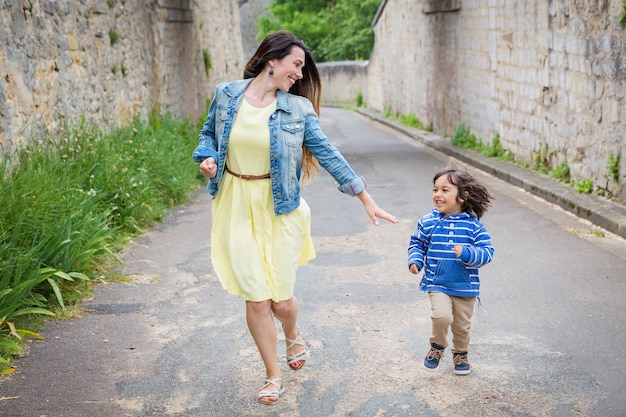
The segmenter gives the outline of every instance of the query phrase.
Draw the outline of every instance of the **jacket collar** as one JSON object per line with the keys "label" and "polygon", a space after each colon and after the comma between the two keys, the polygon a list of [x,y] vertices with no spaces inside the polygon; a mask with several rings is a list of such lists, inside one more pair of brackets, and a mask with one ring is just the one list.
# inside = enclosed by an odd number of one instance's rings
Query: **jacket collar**
{"label": "jacket collar", "polygon": [[433,216],[438,219],[443,220],[444,218],[450,220],[455,220],[472,218],[475,216],[473,216],[469,213],[465,212],[457,214],[454,214],[447,217],[443,217],[445,216],[436,208],[433,208],[432,211]]}
{"label": "jacket collar", "polygon": [[[247,78],[249,79],[239,80],[230,83],[224,88],[224,92],[230,97],[238,100],[243,94],[248,85],[255,79],[253,78]],[[277,100],[277,104],[276,106],[277,110],[281,110],[288,113],[291,113],[289,98],[290,94],[280,90],[280,89],[276,91]]]}

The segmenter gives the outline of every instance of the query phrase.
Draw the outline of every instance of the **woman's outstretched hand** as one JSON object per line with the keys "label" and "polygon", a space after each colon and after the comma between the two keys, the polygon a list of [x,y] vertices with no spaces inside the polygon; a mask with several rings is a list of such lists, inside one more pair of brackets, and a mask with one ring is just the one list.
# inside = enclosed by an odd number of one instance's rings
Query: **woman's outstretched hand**
{"label": "woman's outstretched hand", "polygon": [[372,221],[374,225],[379,225],[378,219],[383,219],[395,224],[399,221],[396,216],[392,215],[379,207],[370,195],[365,190],[360,193],[357,196],[363,204],[366,212]]}

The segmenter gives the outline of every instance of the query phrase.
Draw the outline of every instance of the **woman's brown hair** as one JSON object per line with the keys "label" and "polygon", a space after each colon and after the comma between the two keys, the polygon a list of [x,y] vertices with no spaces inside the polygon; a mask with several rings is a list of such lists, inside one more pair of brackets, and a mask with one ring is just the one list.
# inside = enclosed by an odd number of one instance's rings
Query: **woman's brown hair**
{"label": "woman's brown hair", "polygon": [[[277,31],[267,36],[261,43],[254,54],[247,63],[244,70],[244,79],[252,78],[258,76],[264,69],[268,61],[275,59],[282,59],[289,54],[294,46],[301,48],[305,54],[305,64],[302,70],[303,77],[294,84],[289,91],[290,93],[304,97],[311,101],[315,111],[319,117],[320,111],[321,81],[313,56],[304,43],[289,31]],[[312,179],[320,170],[318,162],[309,150],[303,145],[303,155],[302,170],[304,179]]]}

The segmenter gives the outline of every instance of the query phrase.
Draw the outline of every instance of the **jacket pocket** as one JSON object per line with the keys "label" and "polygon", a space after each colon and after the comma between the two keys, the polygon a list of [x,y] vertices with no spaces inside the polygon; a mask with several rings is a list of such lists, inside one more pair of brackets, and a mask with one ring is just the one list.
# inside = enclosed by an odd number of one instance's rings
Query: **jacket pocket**
{"label": "jacket pocket", "polygon": [[303,142],[304,132],[304,122],[288,122],[281,124],[281,128],[283,135],[284,140],[287,145],[291,147],[296,147],[301,146]]}
{"label": "jacket pocket", "polygon": [[218,120],[224,121],[228,119],[228,109],[226,106],[222,106],[220,105],[216,111],[216,116]]}
{"label": "jacket pocket", "polygon": [[216,111],[215,118],[215,138],[220,144],[224,136],[225,126],[229,118],[228,113],[228,108],[224,106],[219,106]]}
{"label": "jacket pocket", "polygon": [[462,261],[457,259],[446,259],[438,261],[435,272],[435,275],[433,283],[450,289],[454,289],[458,290],[471,288],[471,284],[469,275]]}

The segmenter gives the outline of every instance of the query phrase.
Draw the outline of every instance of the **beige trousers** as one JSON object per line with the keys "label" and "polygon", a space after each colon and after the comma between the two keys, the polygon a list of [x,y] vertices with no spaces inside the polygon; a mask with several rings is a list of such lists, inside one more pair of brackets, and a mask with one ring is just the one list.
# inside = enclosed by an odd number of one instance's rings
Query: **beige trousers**
{"label": "beige trousers", "polygon": [[431,312],[432,330],[430,342],[444,347],[448,347],[447,338],[449,328],[452,333],[452,353],[467,352],[469,347],[471,319],[473,315],[476,297],[464,297],[452,296],[436,291],[430,291],[429,293],[431,304]]}

